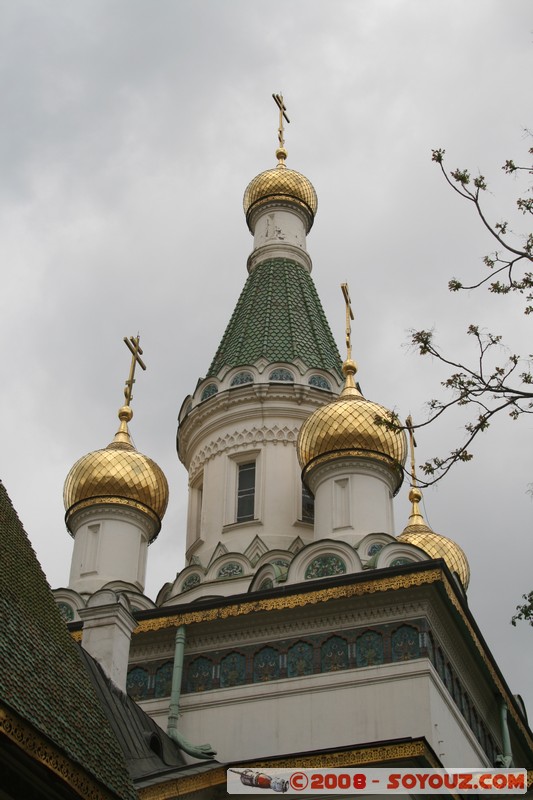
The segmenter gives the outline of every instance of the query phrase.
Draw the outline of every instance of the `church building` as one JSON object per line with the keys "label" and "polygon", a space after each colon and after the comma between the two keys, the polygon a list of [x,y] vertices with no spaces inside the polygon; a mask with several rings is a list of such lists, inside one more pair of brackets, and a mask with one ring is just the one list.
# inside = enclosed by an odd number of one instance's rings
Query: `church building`
{"label": "church building", "polygon": [[[363,396],[351,350],[349,287],[342,285],[346,311],[346,351],[341,358],[315,288],[307,239],[317,214],[318,198],[310,179],[288,167],[284,136],[287,115],[282,96],[273,96],[280,112],[276,164],[253,178],[244,192],[244,215],[253,240],[244,287],[211,362],[180,407],[176,450],[189,479],[185,566],[164,584],[154,600],[143,594],[149,546],[160,533],[168,499],[167,479],[154,461],[134,448],[128,428],[132,423],[131,392],[135,369],[144,367],[139,338],[126,339],[132,362],[117,432],[109,445],[83,456],[71,469],[64,484],[65,520],[75,544],[68,586],[53,592],[73,640],[80,642],[96,693],[124,750],[124,732],[134,714],[151,750],[136,758],[129,743],[126,762],[137,796],[149,800],[226,797],[226,768],[262,770],[286,767],[533,767],[533,740],[523,703],[512,694],[467,606],[469,564],[460,544],[430,529],[420,511],[410,423],[395,426],[392,412]],[[393,503],[408,474],[410,489],[404,519],[394,520]]]}

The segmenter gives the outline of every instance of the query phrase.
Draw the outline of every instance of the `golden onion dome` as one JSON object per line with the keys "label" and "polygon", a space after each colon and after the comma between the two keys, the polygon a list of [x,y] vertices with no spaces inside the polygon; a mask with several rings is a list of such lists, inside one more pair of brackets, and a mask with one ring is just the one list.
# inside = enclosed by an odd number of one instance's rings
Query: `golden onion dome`
{"label": "golden onion dome", "polygon": [[399,489],[403,480],[403,466],[406,460],[407,446],[404,432],[395,430],[379,421],[390,419],[390,412],[382,406],[365,399],[355,385],[354,378],[356,366],[352,360],[346,360],[343,366],[343,371],[346,377],[345,387],[339,397],[330,403],[318,409],[305,421],[300,430],[297,445],[298,457],[303,473],[304,480],[307,473],[320,464],[347,457],[358,457],[378,461],[390,467],[396,475],[395,494]]}
{"label": "golden onion dome", "polygon": [[100,504],[120,505],[138,509],[148,515],[156,526],[151,541],[157,536],[168,502],[168,486],[166,478],[159,466],[150,458],[138,452],[131,443],[127,423],[134,416],[130,406],[123,406],[119,411],[120,426],[113,440],[106,448],[89,453],[78,460],[71,469],[66,479],[64,487],[64,504],[66,511],[65,519],[67,527],[76,511]]}
{"label": "golden onion dome", "polygon": [[276,167],[265,171],[256,176],[249,184],[245,191],[243,205],[248,225],[251,231],[250,218],[253,211],[260,207],[273,202],[290,202],[300,207],[305,213],[307,220],[307,233],[312,226],[317,211],[318,203],[317,194],[309,179],[300,173],[290,169],[284,164],[288,152],[281,147],[275,152],[279,162]]}
{"label": "golden onion dome", "polygon": [[413,505],[408,524],[398,539],[398,541],[411,544],[422,550],[432,559],[440,558],[444,560],[451,572],[457,574],[465,590],[468,588],[470,577],[469,563],[463,550],[456,542],[442,535],[436,533],[428,526],[419,510],[418,504],[422,496],[420,491],[416,486],[410,489],[409,498]]}

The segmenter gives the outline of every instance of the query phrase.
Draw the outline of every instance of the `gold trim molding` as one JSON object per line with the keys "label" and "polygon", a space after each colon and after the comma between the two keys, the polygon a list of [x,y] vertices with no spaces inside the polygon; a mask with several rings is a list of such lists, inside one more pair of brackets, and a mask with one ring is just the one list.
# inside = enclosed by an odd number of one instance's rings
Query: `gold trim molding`
{"label": "gold trim molding", "polygon": [[0,734],[4,735],[30,757],[55,774],[82,797],[88,800],[116,800],[117,794],[109,789],[109,791],[89,773],[66,756],[33,727],[24,721],[17,715],[0,704]]}
{"label": "gold trim molding", "polygon": [[[367,748],[354,748],[349,750],[291,757],[292,758],[274,756],[252,763],[246,762],[247,767],[267,769],[272,768],[307,768],[357,766],[413,758],[424,757],[433,768],[441,766],[423,739],[415,741]],[[140,800],[165,800],[226,783],[226,766],[197,775],[173,780],[161,785],[148,787],[139,790]]]}
{"label": "gold trim molding", "polygon": [[[441,766],[423,739],[398,744],[390,744],[373,747],[357,748],[349,750],[323,754],[315,754],[308,756],[300,756],[295,758],[278,760],[274,758],[268,760],[269,766],[279,768],[307,768],[360,766],[404,759],[422,757],[426,758],[433,768],[437,768]],[[263,762],[258,762],[249,766],[259,767]]]}
{"label": "gold trim molding", "polygon": [[226,767],[217,767],[210,771],[182,778],[176,778],[162,784],[141,788],[138,790],[139,800],[166,800],[183,796],[190,793],[212,787],[226,785]]}
{"label": "gold trim molding", "polygon": [[371,581],[328,587],[324,589],[315,589],[296,594],[279,597],[256,599],[209,609],[201,609],[153,619],[141,620],[134,631],[134,635],[151,631],[157,631],[162,629],[235,617],[256,612],[291,609],[328,601],[334,599],[342,599],[433,583],[442,579],[443,575],[439,568],[422,572],[386,577]]}

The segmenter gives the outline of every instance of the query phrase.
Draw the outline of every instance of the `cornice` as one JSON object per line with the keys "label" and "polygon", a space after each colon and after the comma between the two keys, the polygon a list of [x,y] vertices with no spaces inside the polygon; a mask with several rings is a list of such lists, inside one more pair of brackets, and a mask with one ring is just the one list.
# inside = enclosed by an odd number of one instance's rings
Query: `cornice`
{"label": "cornice", "polygon": [[269,427],[265,425],[259,428],[255,426],[249,429],[245,428],[228,433],[200,449],[191,461],[189,468],[189,477],[192,482],[206,462],[218,455],[239,451],[246,448],[276,444],[291,445],[295,447],[299,429],[295,426],[291,428],[286,427],[280,428],[275,425]]}
{"label": "cornice", "polygon": [[175,798],[216,786],[226,786],[227,776],[225,767],[216,766],[213,770],[208,771],[197,774],[169,780],[164,783],[139,789],[138,793],[140,800],[175,800]]}
{"label": "cornice", "polygon": [[268,762],[271,767],[286,768],[340,767],[373,764],[415,758],[424,758],[432,767],[437,768],[442,766],[424,738],[406,742],[386,744],[344,750],[324,752],[308,755],[303,754],[292,756],[288,759],[283,757],[270,759],[252,764],[247,762],[247,766],[259,766]]}
{"label": "cornice", "polygon": [[133,635],[143,632],[181,625],[187,625],[237,617],[263,611],[272,611],[302,608],[336,599],[360,597],[386,591],[394,591],[432,584],[439,584],[465,627],[473,643],[476,652],[483,662],[495,685],[507,703],[510,715],[524,737],[528,747],[533,751],[533,738],[515,708],[514,698],[510,695],[499,674],[486,652],[486,647],[475,630],[443,568],[425,568],[421,566],[416,571],[402,572],[374,579],[329,585],[325,587],[299,591],[289,594],[238,601],[204,609],[184,609],[181,613],[149,619],[141,619]]}
{"label": "cornice", "polygon": [[435,769],[442,765],[424,739],[417,739],[405,742],[376,744],[375,746],[357,747],[339,750],[319,751],[315,753],[274,756],[252,761],[236,762],[211,771],[170,781],[165,784],[138,790],[141,800],[166,800],[204,789],[217,786],[226,786],[227,777],[226,772],[228,767],[237,766],[265,770],[269,767],[278,769],[285,768],[291,769],[362,766],[413,759],[423,759]]}
{"label": "cornice", "polygon": [[92,522],[99,520],[117,519],[130,521],[142,530],[149,544],[154,540],[161,525],[161,521],[153,511],[145,505],[128,498],[115,497],[111,499],[106,497],[90,498],[79,503],[71,513],[69,523],[75,532],[70,534],[74,538],[82,525],[87,522]]}
{"label": "cornice", "polygon": [[244,631],[242,625],[225,633],[213,632],[197,635],[191,634],[187,640],[187,652],[206,652],[214,648],[239,647],[300,637],[311,636],[325,632],[329,633],[333,631],[337,633],[358,628],[372,627],[381,624],[392,624],[426,617],[426,602],[391,605],[370,610],[349,609],[337,614],[312,615],[307,619],[300,616],[287,623],[280,622],[270,625],[253,626]]}
{"label": "cornice", "polygon": [[245,600],[204,609],[187,609],[172,615],[140,620],[134,634],[166,628],[230,618],[257,612],[299,608],[335,599],[356,597],[384,591],[403,589],[433,583],[444,577],[441,569],[436,568],[417,572],[391,575],[367,581],[331,585],[321,588],[314,588],[307,591],[298,591],[285,595]]}
{"label": "cornice", "polygon": [[[307,384],[295,383],[288,384],[276,383],[255,383],[236,388],[223,390],[193,408],[179,425],[178,432],[179,447],[182,460],[186,462],[185,453],[193,447],[195,439],[208,436],[219,430],[221,423],[226,424],[237,423],[244,418],[264,420],[266,415],[273,417],[281,415],[298,420],[300,423],[315,410],[335,398],[336,393],[322,392]],[[250,406],[243,414],[243,408],[248,405]]]}

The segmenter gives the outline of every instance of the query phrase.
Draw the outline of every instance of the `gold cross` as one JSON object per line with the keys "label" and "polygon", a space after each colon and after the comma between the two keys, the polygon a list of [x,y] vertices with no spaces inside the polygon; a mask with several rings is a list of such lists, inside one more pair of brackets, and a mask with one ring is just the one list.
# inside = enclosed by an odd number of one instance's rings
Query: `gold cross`
{"label": "gold cross", "polygon": [[286,108],[284,104],[283,97],[281,94],[273,94],[272,96],[277,105],[279,109],[279,118],[278,139],[280,148],[283,148],[285,143],[284,136],[284,127],[283,120],[285,119],[287,123],[291,123],[286,113]]}
{"label": "gold cross", "polygon": [[137,337],[124,338],[125,343],[132,354],[132,358],[130,367],[129,376],[125,383],[124,396],[125,394],[125,405],[130,406],[131,401],[133,398],[133,385],[135,382],[134,374],[137,363],[144,370],[146,370],[146,366],[140,357],[143,353],[143,352],[139,345],[140,337],[138,334]]}
{"label": "gold cross", "polygon": [[409,415],[406,420],[406,427],[409,433],[410,448],[411,458],[411,476],[412,480],[411,485],[416,488],[416,479],[415,462],[414,449],[417,445],[414,436],[413,429],[413,424],[412,417]]}
{"label": "gold cross", "polygon": [[344,297],[346,308],[346,337],[347,359],[351,360],[351,325],[350,321],[354,319],[348,285],[347,283],[341,284],[341,289]]}

